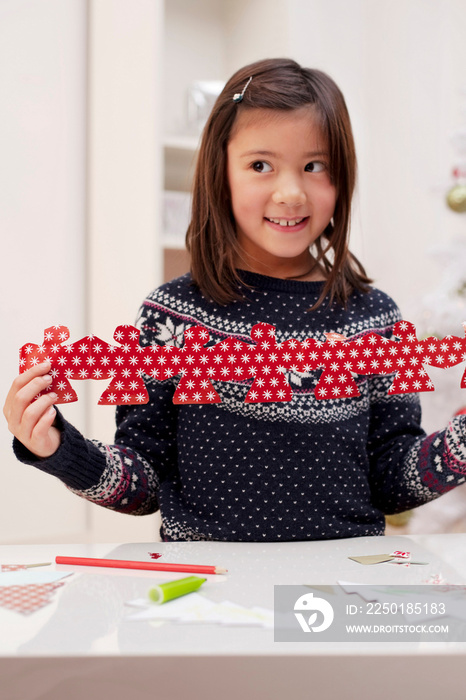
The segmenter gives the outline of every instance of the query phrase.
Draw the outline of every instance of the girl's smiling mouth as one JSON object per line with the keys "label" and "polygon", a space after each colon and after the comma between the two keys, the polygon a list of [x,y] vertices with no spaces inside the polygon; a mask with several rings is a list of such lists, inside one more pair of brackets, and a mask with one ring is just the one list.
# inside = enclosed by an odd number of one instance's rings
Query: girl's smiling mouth
{"label": "girl's smiling mouth", "polygon": [[275,218],[264,217],[268,224],[270,224],[274,229],[283,231],[284,230],[300,231],[307,223],[309,219],[309,215],[305,217],[302,217],[293,219]]}

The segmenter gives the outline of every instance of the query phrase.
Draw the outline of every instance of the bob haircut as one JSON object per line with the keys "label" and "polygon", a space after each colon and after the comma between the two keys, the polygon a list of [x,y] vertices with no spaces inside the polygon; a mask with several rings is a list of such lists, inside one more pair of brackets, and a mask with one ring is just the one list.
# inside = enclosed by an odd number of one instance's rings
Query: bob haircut
{"label": "bob haircut", "polygon": [[[227,145],[233,133],[237,115],[243,110],[263,109],[289,111],[309,105],[326,141],[329,154],[330,176],[337,190],[337,199],[333,219],[313,246],[313,254],[326,279],[321,295],[312,309],[319,307],[328,294],[330,305],[335,301],[345,306],[352,290],[367,291],[370,281],[362,265],[350,251],[348,245],[352,199],[356,176],[356,156],[350,120],[343,95],[332,79],[321,71],[304,68],[291,59],[267,59],[245,66],[232,76],[217,99],[204,129],[194,175],[193,188],[192,214],[186,237],[186,245],[191,257],[192,280],[206,297],[222,305],[245,298],[241,291],[241,278],[235,263],[242,258],[237,239],[227,175]],[[242,92],[247,81],[253,77],[240,102],[235,102],[232,96]]]}

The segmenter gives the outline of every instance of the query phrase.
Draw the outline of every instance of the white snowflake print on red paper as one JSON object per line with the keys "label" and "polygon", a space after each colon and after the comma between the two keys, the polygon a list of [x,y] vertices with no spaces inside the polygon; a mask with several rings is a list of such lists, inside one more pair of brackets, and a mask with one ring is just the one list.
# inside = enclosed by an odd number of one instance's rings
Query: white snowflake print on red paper
{"label": "white snowflake print on red paper", "polygon": [[[180,376],[173,400],[174,404],[197,404],[220,403],[221,398],[211,381],[252,383],[244,398],[246,403],[280,402],[292,400],[292,390],[287,380],[289,375],[322,370],[314,392],[316,400],[353,398],[361,395],[354,379],[358,375],[394,375],[388,394],[400,394],[434,390],[425,366],[449,368],[466,360],[466,337],[448,336],[442,339],[431,337],[421,340],[417,338],[415,326],[407,321],[400,321],[393,326],[393,337],[388,339],[372,331],[351,340],[333,331],[325,334],[325,342],[310,338],[301,341],[291,338],[277,345],[274,326],[260,322],[251,328],[252,345],[232,336],[206,347],[210,339],[209,331],[200,325],[184,328],[184,344],[180,347],[173,344],[173,338],[167,338],[165,344],[141,347],[139,341],[140,331],[131,325],[118,326],[114,334],[115,346],[91,334],[74,343],[64,344],[70,336],[67,326],[54,326],[45,330],[43,345],[27,344],[20,349],[20,373],[48,359],[51,363],[52,384],[46,389],[57,394],[57,404],[77,401],[77,396],[70,380],[111,380],[99,400],[100,404],[108,405],[148,403],[148,395],[144,383],[144,374],[161,381]],[[466,389],[466,369],[461,380],[461,387]]]}

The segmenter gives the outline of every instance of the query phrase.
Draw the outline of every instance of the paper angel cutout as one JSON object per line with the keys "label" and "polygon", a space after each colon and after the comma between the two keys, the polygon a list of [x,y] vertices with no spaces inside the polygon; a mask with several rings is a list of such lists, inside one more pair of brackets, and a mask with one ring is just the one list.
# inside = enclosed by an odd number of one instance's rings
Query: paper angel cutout
{"label": "paper angel cutout", "polygon": [[45,330],[42,346],[31,344],[24,345],[20,351],[20,372],[48,359],[52,365],[50,372],[52,383],[47,387],[46,392],[54,391],[58,397],[57,404],[77,401],[76,393],[69,381],[90,379],[99,380],[111,379],[110,383],[99,399],[99,404],[104,405],[147,403],[149,398],[142,376],[143,368],[143,349],[139,344],[140,331],[133,326],[121,325],[116,328],[114,338],[120,345],[112,345],[91,334],[76,342],[66,345],[62,344],[70,337],[67,326],[54,326]]}

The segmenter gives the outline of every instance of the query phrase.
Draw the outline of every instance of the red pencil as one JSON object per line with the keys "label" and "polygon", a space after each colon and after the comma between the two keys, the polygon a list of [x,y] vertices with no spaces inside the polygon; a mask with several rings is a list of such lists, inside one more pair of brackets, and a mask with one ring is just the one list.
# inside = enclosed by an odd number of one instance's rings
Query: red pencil
{"label": "red pencil", "polygon": [[96,558],[72,557],[57,556],[54,561],[58,564],[88,566],[131,569],[138,569],[156,571],[162,571],[183,572],[209,574],[223,574],[227,573],[227,569],[214,566],[196,565],[172,563],[150,562],[127,560],[100,559]]}

